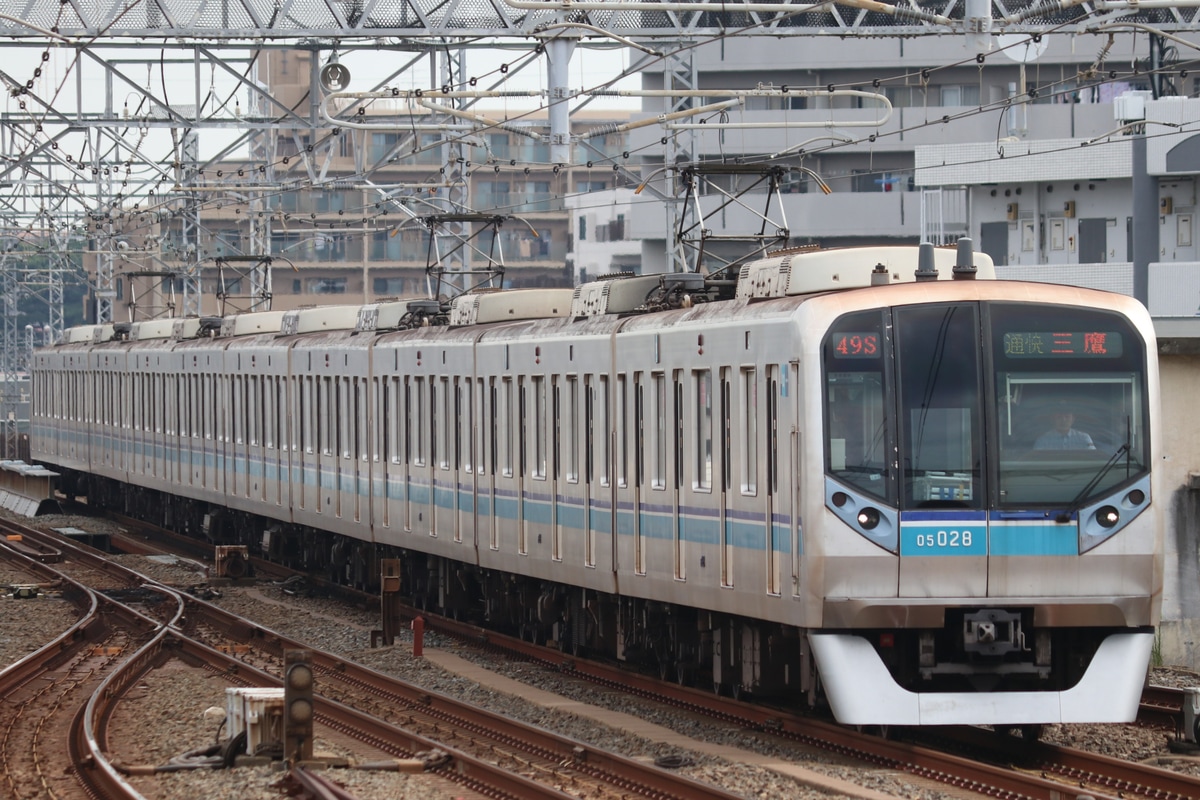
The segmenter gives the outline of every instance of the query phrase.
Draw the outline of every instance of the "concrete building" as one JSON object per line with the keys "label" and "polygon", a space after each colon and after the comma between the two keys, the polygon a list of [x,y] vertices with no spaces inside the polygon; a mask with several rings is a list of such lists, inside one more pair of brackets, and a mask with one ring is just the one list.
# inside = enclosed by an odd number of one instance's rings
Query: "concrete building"
{"label": "concrete building", "polygon": [[576,283],[581,283],[601,275],[617,272],[641,272],[642,243],[628,235],[632,223],[635,195],[631,188],[604,189],[593,192],[575,194],[566,198],[566,206],[571,218],[571,230],[567,259]]}
{"label": "concrete building", "polygon": [[[978,148],[981,165],[1008,164],[1007,154],[1049,142],[1098,139],[1114,131],[1114,99],[1125,91],[1150,89],[1149,79],[1130,70],[1146,47],[1146,34],[1119,33],[1108,46],[1108,35],[1048,36],[1034,49],[1002,49],[1003,39],[979,60],[960,37],[847,40],[815,37],[799,42],[723,39],[694,48],[696,85],[705,89],[788,88],[792,97],[748,98],[743,107],[728,112],[722,121],[743,128],[691,128],[677,149],[689,159],[747,163],[775,157],[770,163],[812,169],[833,191],[828,195],[815,191],[813,179],[794,173],[782,193],[792,244],[817,243],[825,246],[954,239],[985,222],[1008,222],[1009,205],[1032,212],[1027,188],[1020,196],[998,197],[992,207],[965,191],[970,181],[917,174],[941,151],[951,161],[959,148]],[[1077,177],[1081,185],[1074,220],[1092,219],[1084,201],[1097,196],[1096,180],[1110,180],[1121,157],[1115,154],[1054,188],[1065,201]],[[646,266],[665,266],[662,216],[645,207],[635,217],[633,235],[643,239]],[[732,234],[744,230],[751,217],[733,212],[708,220],[715,234]],[[632,149],[648,148],[663,131],[649,127],[631,133]],[[1192,92],[1194,79],[1173,73],[1164,86],[1182,95]],[[667,86],[669,71],[645,71],[644,86],[656,89]],[[882,93],[891,110],[881,104],[840,90]],[[661,114],[665,107],[648,100],[646,114]],[[1075,258],[1088,255],[1077,238]],[[1111,260],[1126,260],[1119,246],[1115,248]],[[1100,147],[1085,158],[1098,163]],[[1104,214],[1105,228],[1116,212]]]}
{"label": "concrete building", "polygon": [[[503,264],[503,286],[572,286],[576,277],[566,265],[571,229],[566,199],[612,189],[626,181],[612,164],[627,161],[624,133],[589,137],[593,149],[577,148],[576,164],[551,164],[546,110],[512,116],[500,127],[476,131],[468,123],[443,131],[426,129],[439,118],[431,110],[397,99],[376,99],[365,105],[359,127],[333,129],[319,117],[320,92],[312,84],[312,52],[305,50],[267,51],[259,61],[259,78],[278,108],[291,108],[312,121],[312,127],[264,124],[245,159],[228,158],[185,181],[196,205],[194,229],[187,213],[172,218],[161,233],[162,243],[190,243],[164,250],[162,261],[181,269],[192,253],[199,260],[202,315],[261,308],[266,293],[274,309],[423,297],[481,285],[500,286],[487,275]],[[165,245],[131,238],[118,266],[114,317],[124,319],[178,312],[180,304],[162,267],[147,268],[146,252]],[[623,112],[586,112],[575,115],[572,124],[579,132],[628,120]],[[440,262],[455,276],[452,285],[440,288],[427,279],[426,265]],[[264,280],[258,255],[271,256],[269,286]]]}

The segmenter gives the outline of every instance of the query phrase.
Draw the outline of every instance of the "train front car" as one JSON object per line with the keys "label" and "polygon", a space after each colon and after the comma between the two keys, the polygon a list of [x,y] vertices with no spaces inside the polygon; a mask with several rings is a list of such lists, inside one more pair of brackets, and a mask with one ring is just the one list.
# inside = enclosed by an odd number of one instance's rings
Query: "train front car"
{"label": "train front car", "polygon": [[1157,370],[1153,329],[1144,307],[1128,298],[1074,288],[975,280],[941,281],[864,290],[861,310],[847,293],[827,305],[825,322],[813,327],[820,369],[823,503],[810,505],[806,524],[807,598],[820,604],[819,624],[810,629],[812,649],[831,709],[842,723],[893,725],[986,724],[1004,726],[1133,720],[1148,666],[1162,585],[1161,528],[1152,472],[1156,450]]}

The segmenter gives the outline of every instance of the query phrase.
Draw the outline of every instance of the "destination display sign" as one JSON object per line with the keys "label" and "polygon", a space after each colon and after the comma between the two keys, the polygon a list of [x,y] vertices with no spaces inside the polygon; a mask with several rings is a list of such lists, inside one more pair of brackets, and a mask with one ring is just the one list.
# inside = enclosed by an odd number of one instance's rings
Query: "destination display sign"
{"label": "destination display sign", "polygon": [[1086,358],[1117,358],[1123,355],[1123,341],[1120,333],[1109,331],[1024,331],[1003,333],[1004,356],[1011,358],[1056,358],[1063,357]]}

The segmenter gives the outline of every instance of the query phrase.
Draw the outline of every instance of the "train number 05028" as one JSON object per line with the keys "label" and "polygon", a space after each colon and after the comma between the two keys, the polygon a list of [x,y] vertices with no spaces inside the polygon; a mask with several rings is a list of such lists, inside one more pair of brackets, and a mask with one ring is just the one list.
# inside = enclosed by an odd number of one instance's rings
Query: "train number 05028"
{"label": "train number 05028", "polygon": [[916,543],[918,547],[940,548],[951,547],[970,547],[972,543],[972,532],[968,530],[959,531],[955,530],[948,531],[940,530],[935,533],[919,533],[916,537]]}

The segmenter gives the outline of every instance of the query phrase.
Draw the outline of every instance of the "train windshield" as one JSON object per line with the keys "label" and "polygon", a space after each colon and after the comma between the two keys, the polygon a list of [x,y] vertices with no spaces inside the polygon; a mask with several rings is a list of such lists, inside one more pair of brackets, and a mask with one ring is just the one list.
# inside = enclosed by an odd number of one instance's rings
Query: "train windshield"
{"label": "train windshield", "polygon": [[996,437],[999,447],[999,502],[1000,506],[1078,505],[1146,471],[1149,453],[1144,388],[1144,348],[1140,337],[1121,316],[1091,309],[998,304],[991,307]]}
{"label": "train windshield", "polygon": [[1092,309],[1000,303],[905,306],[850,314],[839,319],[825,343],[827,436],[825,461],[830,475],[885,503],[907,509],[1075,507],[1145,472],[1147,464],[1143,346],[1139,334],[1119,315]]}

